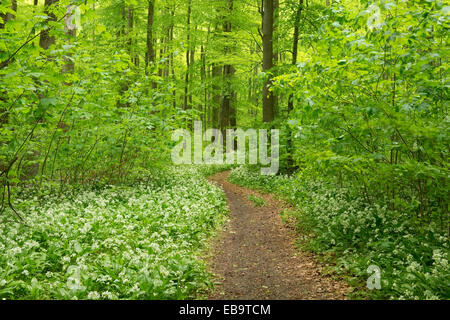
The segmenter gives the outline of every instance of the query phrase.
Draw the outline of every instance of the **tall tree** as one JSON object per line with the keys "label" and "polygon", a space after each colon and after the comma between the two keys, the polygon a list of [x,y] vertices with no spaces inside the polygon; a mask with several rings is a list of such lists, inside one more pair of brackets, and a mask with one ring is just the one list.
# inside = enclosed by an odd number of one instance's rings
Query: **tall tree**
{"label": "tall tree", "polygon": [[[304,0],[299,0],[297,7],[295,11],[294,26],[293,40],[292,49],[292,60],[291,62],[294,67],[297,63],[298,52],[299,32],[299,27],[301,15],[303,8]],[[288,152],[287,156],[287,160],[289,167],[292,167],[294,163],[293,158],[293,152],[292,133],[290,129],[288,133],[287,144]],[[288,100],[288,116],[294,108],[294,93],[290,93]]]}
{"label": "tall tree", "polygon": [[[7,22],[11,21],[15,16],[14,14],[7,12],[9,13],[0,13],[0,19],[1,17],[0,24],[0,29],[4,29]],[[17,0],[11,0],[10,3],[11,1],[10,7],[12,11],[17,12]],[[4,2],[9,2],[7,1],[6,1]]]}
{"label": "tall tree", "polygon": [[[40,43],[40,47],[46,50],[53,44],[55,43],[55,38],[54,36],[50,36],[50,32],[48,28],[41,30],[39,45]],[[58,0],[45,0],[44,5],[44,11],[45,15],[49,17],[47,20],[47,23],[51,21],[55,21],[57,20],[56,16],[53,11],[54,11],[54,6],[60,1]]]}
{"label": "tall tree", "polygon": [[[1,89],[0,90],[0,128],[4,125],[8,123],[9,117],[9,113],[7,108],[3,106],[6,101],[6,96],[7,92],[5,90]],[[10,13],[2,14],[4,13],[0,14],[0,29],[4,29],[7,23],[13,19],[14,15]],[[18,1],[15,0],[11,1],[11,9],[15,12],[17,12],[17,2]],[[2,64],[0,68],[4,68],[8,66],[11,61],[7,59],[6,63]],[[0,165],[0,170],[1,168],[1,163]],[[0,51],[1,55],[2,51]]]}
{"label": "tall tree", "polygon": [[201,45],[201,82],[204,87],[202,92],[203,96],[203,104],[204,105],[200,104],[200,111],[203,112],[203,123],[206,124],[207,122],[207,91],[208,89],[206,83],[206,53],[203,45]]}
{"label": "tall tree", "polygon": [[191,20],[192,4],[192,0],[188,0],[187,17],[187,22],[186,26],[187,28],[186,39],[187,45],[186,54],[185,59],[186,57],[186,70],[185,74],[184,103],[184,108],[185,110],[190,108],[192,106],[188,105],[188,99],[191,103],[192,97],[189,96],[189,78],[191,62],[193,59],[191,51]]}
{"label": "tall tree", "polygon": [[[174,39],[174,25],[176,5],[174,4],[171,10],[170,15],[169,39],[169,42],[171,45]],[[169,47],[170,52],[169,61],[172,82],[175,83],[176,78],[175,76],[174,57],[174,53],[172,47]],[[172,102],[174,110],[176,107],[176,90],[175,86],[172,90],[172,98],[173,102]]]}
{"label": "tall tree", "polygon": [[[67,40],[70,44],[76,36],[77,32],[77,26],[74,22],[72,17],[75,12],[76,8],[74,5],[71,4],[67,6],[65,21],[65,31],[67,38]],[[75,66],[73,61],[70,57],[71,55],[65,59],[66,63],[63,67],[63,73],[72,73],[74,72],[74,68]]]}
{"label": "tall tree", "polygon": [[[211,85],[212,93],[212,106],[211,125],[214,129],[220,127],[220,117],[221,95],[222,79],[223,67],[219,61],[213,61],[211,68],[212,87]],[[221,12],[217,9],[216,12],[219,17],[218,21],[216,21],[213,33],[213,42],[220,41],[219,35],[221,31],[221,27],[219,23],[218,23],[221,19]]]}
{"label": "tall tree", "polygon": [[[280,5],[279,0],[273,0],[274,19],[273,26],[273,52],[274,50],[273,59],[273,68],[274,66],[273,75],[277,76],[276,71],[277,73],[277,66],[279,65],[281,57],[280,48],[279,36],[280,18],[279,9],[280,11]],[[278,115],[279,109],[279,101],[278,96],[274,95],[274,116]]]}
{"label": "tall tree", "polygon": [[226,10],[223,29],[226,36],[225,40],[226,44],[224,52],[227,57],[228,62],[224,65],[223,69],[224,85],[222,103],[221,107],[220,126],[223,131],[229,126],[233,124],[236,125],[235,113],[233,104],[234,92],[232,85],[232,79],[235,72],[235,67],[228,61],[231,59],[232,49],[231,45],[229,43],[231,42],[230,35],[232,31],[232,23],[231,21],[233,13],[233,0],[227,0],[226,5]]}
{"label": "tall tree", "polygon": [[269,89],[272,83],[272,77],[270,74],[271,70],[273,67],[273,37],[274,15],[274,5],[273,0],[263,0],[263,14],[262,29],[263,51],[263,70],[266,74],[267,79],[263,86],[263,122],[269,122],[273,121],[275,116],[274,107],[274,97],[273,92]]}
{"label": "tall tree", "polygon": [[217,127],[219,124],[220,98],[221,100],[221,80],[223,68],[221,67],[219,63],[215,62],[212,66],[212,70],[211,74],[212,78],[212,90],[213,94],[212,103],[212,124],[211,122],[212,127]]}
{"label": "tall tree", "polygon": [[[304,0],[299,0],[299,2],[295,11],[294,26],[293,42],[292,49],[292,65],[295,66],[297,62],[298,53],[299,31],[299,26]],[[290,94],[288,102],[288,113],[292,111],[293,109],[293,98],[294,98],[293,94]]]}

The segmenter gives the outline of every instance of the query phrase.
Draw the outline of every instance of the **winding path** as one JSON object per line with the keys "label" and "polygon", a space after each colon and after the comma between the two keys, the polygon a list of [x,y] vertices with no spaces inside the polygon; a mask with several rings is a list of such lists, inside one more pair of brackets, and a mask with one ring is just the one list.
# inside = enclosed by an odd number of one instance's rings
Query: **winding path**
{"label": "winding path", "polygon": [[[227,181],[229,172],[222,172],[211,177],[210,180],[219,185],[225,192],[230,206],[230,223],[214,243],[209,261],[211,272],[216,275],[216,280],[218,284],[208,298],[225,300],[226,299],[240,300],[269,299],[285,300],[298,299],[344,299],[348,288],[346,284],[321,274],[321,266],[313,256],[298,250],[294,247],[295,235],[282,221],[279,213],[287,206],[269,195],[263,195],[248,189],[237,186]],[[255,207],[248,198],[249,193],[265,199],[265,205],[261,207]]]}

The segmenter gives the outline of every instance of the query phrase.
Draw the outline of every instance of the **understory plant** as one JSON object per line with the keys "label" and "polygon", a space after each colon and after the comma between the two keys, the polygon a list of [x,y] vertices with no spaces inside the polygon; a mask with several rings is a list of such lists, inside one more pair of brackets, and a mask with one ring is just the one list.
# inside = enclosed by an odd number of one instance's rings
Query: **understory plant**
{"label": "understory plant", "polygon": [[210,278],[203,261],[198,257],[207,240],[223,219],[226,212],[226,201],[224,195],[218,188],[207,182],[196,168],[183,168],[148,170],[146,180],[127,185],[108,185],[68,191],[64,194],[54,194],[23,196],[17,200],[17,211],[24,219],[24,223],[13,223],[11,215],[5,214],[0,217],[0,298],[7,299],[183,299],[196,297],[199,292],[211,285]]}
{"label": "understory plant", "polygon": [[[349,189],[339,189],[321,179],[307,179],[296,176],[263,176],[254,168],[241,166],[231,172],[230,181],[240,185],[268,192],[274,192],[296,207],[294,214],[299,229],[298,242],[302,248],[315,252],[332,266],[334,271],[347,277],[357,289],[353,297],[369,297],[377,299],[450,299],[449,237],[437,221],[422,225],[407,212],[391,211],[386,204],[379,202],[370,204]],[[381,289],[370,290],[366,289],[366,282],[371,274],[366,270],[372,265],[379,267],[381,271]]]}

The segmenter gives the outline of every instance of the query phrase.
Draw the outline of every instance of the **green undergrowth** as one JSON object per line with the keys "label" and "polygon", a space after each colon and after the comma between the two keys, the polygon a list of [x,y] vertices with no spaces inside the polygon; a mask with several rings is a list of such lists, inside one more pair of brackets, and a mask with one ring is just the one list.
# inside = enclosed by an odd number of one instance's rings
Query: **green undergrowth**
{"label": "green undergrowth", "polygon": [[248,196],[248,199],[257,207],[261,207],[265,205],[265,200],[263,198],[255,196],[251,194],[251,195]]}
{"label": "green undergrowth", "polygon": [[205,176],[224,169],[217,167],[170,167],[139,172],[141,179],[121,185],[98,184],[84,188],[78,187],[69,188],[61,194],[44,189],[34,193],[23,193],[15,201],[16,210],[24,219],[25,223],[15,223],[13,212],[4,212],[0,217],[0,298],[7,299],[182,299],[193,298],[212,285],[211,278],[199,256],[209,238],[225,219],[227,210],[226,198],[221,190],[206,181]]}
{"label": "green undergrowth", "polygon": [[[296,219],[299,231],[299,243],[302,248],[315,252],[337,273],[345,276],[356,289],[351,298],[396,299],[450,299],[450,286],[449,247],[448,236],[440,227],[438,222],[434,221],[421,226],[410,213],[393,211],[381,203],[369,203],[349,190],[336,188],[319,179],[315,180],[304,179],[294,176],[261,176],[257,168],[243,166],[232,171],[229,180],[239,185],[277,194],[296,208],[295,212],[290,212]],[[366,289],[366,282],[371,275],[367,269],[372,265],[379,267],[381,271],[381,289],[370,290]]]}

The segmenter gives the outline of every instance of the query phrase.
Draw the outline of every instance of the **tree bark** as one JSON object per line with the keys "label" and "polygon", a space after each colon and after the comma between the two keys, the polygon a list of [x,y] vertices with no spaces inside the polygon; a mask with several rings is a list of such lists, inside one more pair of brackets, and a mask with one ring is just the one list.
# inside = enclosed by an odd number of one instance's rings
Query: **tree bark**
{"label": "tree bark", "polygon": [[[276,69],[280,61],[279,38],[279,0],[273,0],[274,19],[273,30],[273,48],[274,52],[273,59],[274,71],[273,69],[274,76],[277,76],[278,74]],[[278,115],[279,109],[279,100],[278,96],[274,95],[274,116]]]}
{"label": "tree bark", "polygon": [[[292,50],[292,65],[295,66],[297,62],[298,52],[299,30],[299,26],[301,15],[303,8],[303,4],[304,0],[299,0],[294,21],[293,49]],[[288,152],[287,161],[289,166],[293,166],[294,162],[292,154],[294,149],[292,141],[292,133],[290,128],[288,132],[287,144]],[[288,116],[294,108],[294,96],[291,92],[288,99]]]}
{"label": "tree bark", "polygon": [[190,53],[191,43],[191,37],[190,33],[191,23],[191,8],[192,0],[188,0],[187,19],[187,37],[186,64],[185,80],[184,97],[184,109],[186,110],[192,106],[188,106],[189,86],[189,78],[191,57]]}
{"label": "tree bark", "polygon": [[[47,30],[42,30],[40,35],[40,39],[39,43],[40,47],[46,50],[52,45],[55,43],[55,37],[50,35],[48,28]],[[54,13],[50,12],[49,8],[53,5],[57,5],[57,4],[59,0],[45,0],[44,5],[44,13],[50,18],[46,21],[56,21],[57,19]]]}
{"label": "tree bark", "polygon": [[[6,97],[7,95],[7,91],[3,89],[0,89],[0,128],[2,127],[9,122],[9,113],[6,106],[4,107],[2,106],[6,103],[7,99]],[[9,14],[0,14],[0,16],[2,19],[3,23],[0,23],[0,29],[4,29],[7,23],[15,18],[16,17],[12,14],[8,13]],[[16,12],[17,12],[17,2],[18,1],[15,0],[11,1],[11,9]],[[6,68],[11,62],[12,61],[8,61],[8,62],[1,66],[1,68]],[[0,170],[1,168],[1,163],[0,165]]]}
{"label": "tree bark", "polygon": [[[231,64],[225,64],[223,69],[224,81],[224,88],[222,104],[221,108],[220,127],[223,132],[225,132],[226,128],[232,124],[236,125],[235,112],[235,107],[233,103],[233,99],[235,95],[232,86],[232,79],[235,73],[235,67]],[[227,0],[227,11],[226,16],[223,28],[227,38],[229,38],[232,30],[232,26],[231,19],[233,12],[233,0]],[[226,45],[224,55],[230,55],[234,49]],[[226,39],[227,44],[230,40]]]}
{"label": "tree bark", "polygon": [[216,128],[219,124],[219,118],[220,102],[221,94],[220,90],[221,86],[221,80],[222,70],[221,66],[216,63],[214,63],[212,67],[212,82],[213,80],[212,88],[213,93],[212,104],[212,127]]}
{"label": "tree bark", "polygon": [[[67,8],[65,22],[65,30],[67,38],[67,41],[70,43],[76,36],[77,31],[77,27],[76,24],[72,24],[71,17],[72,13],[76,6],[70,5]],[[74,62],[69,58],[65,59],[66,63],[65,63],[62,68],[62,72],[65,73],[73,73],[75,67]],[[70,85],[70,82],[65,84]],[[72,54],[67,55],[70,57],[71,55]]]}
{"label": "tree bark", "polygon": [[263,89],[263,122],[270,122],[274,120],[274,97],[273,93],[269,89],[272,83],[272,76],[268,74],[271,70],[273,66],[273,35],[274,15],[274,11],[273,0],[263,0],[263,19],[262,23],[263,53],[263,72],[266,72],[267,79],[264,84]]}
{"label": "tree bark", "polygon": [[201,68],[201,84],[204,88],[203,89],[203,107],[200,103],[200,110],[201,112],[203,108],[203,122],[205,126],[207,123],[207,89],[208,89],[206,85],[206,53],[203,45],[201,45],[201,63],[202,61]]}
{"label": "tree bark", "polygon": [[128,36],[128,47],[130,58],[134,65],[137,67],[139,66],[139,56],[135,51],[136,45],[136,41],[133,36],[134,24],[134,8],[131,6],[129,6],[128,11],[128,32],[127,30]]}
{"label": "tree bark", "polygon": [[[175,83],[176,77],[175,79],[174,60],[174,56],[172,48],[170,48],[170,56],[169,61],[170,59],[170,65],[172,82]],[[171,44],[174,38],[174,21],[175,11],[176,7],[175,6],[172,8],[171,15],[170,36],[170,42]],[[175,110],[176,106],[176,88],[174,87],[172,91],[173,101],[173,107]]]}
{"label": "tree bark", "polygon": [[[303,1],[305,0],[299,0],[299,1],[294,21],[294,32],[293,39],[292,60],[292,65],[296,65],[297,61],[298,53],[299,29],[299,25],[302,9],[303,11]],[[290,94],[288,102],[288,113],[290,113],[293,109],[293,94]]]}

